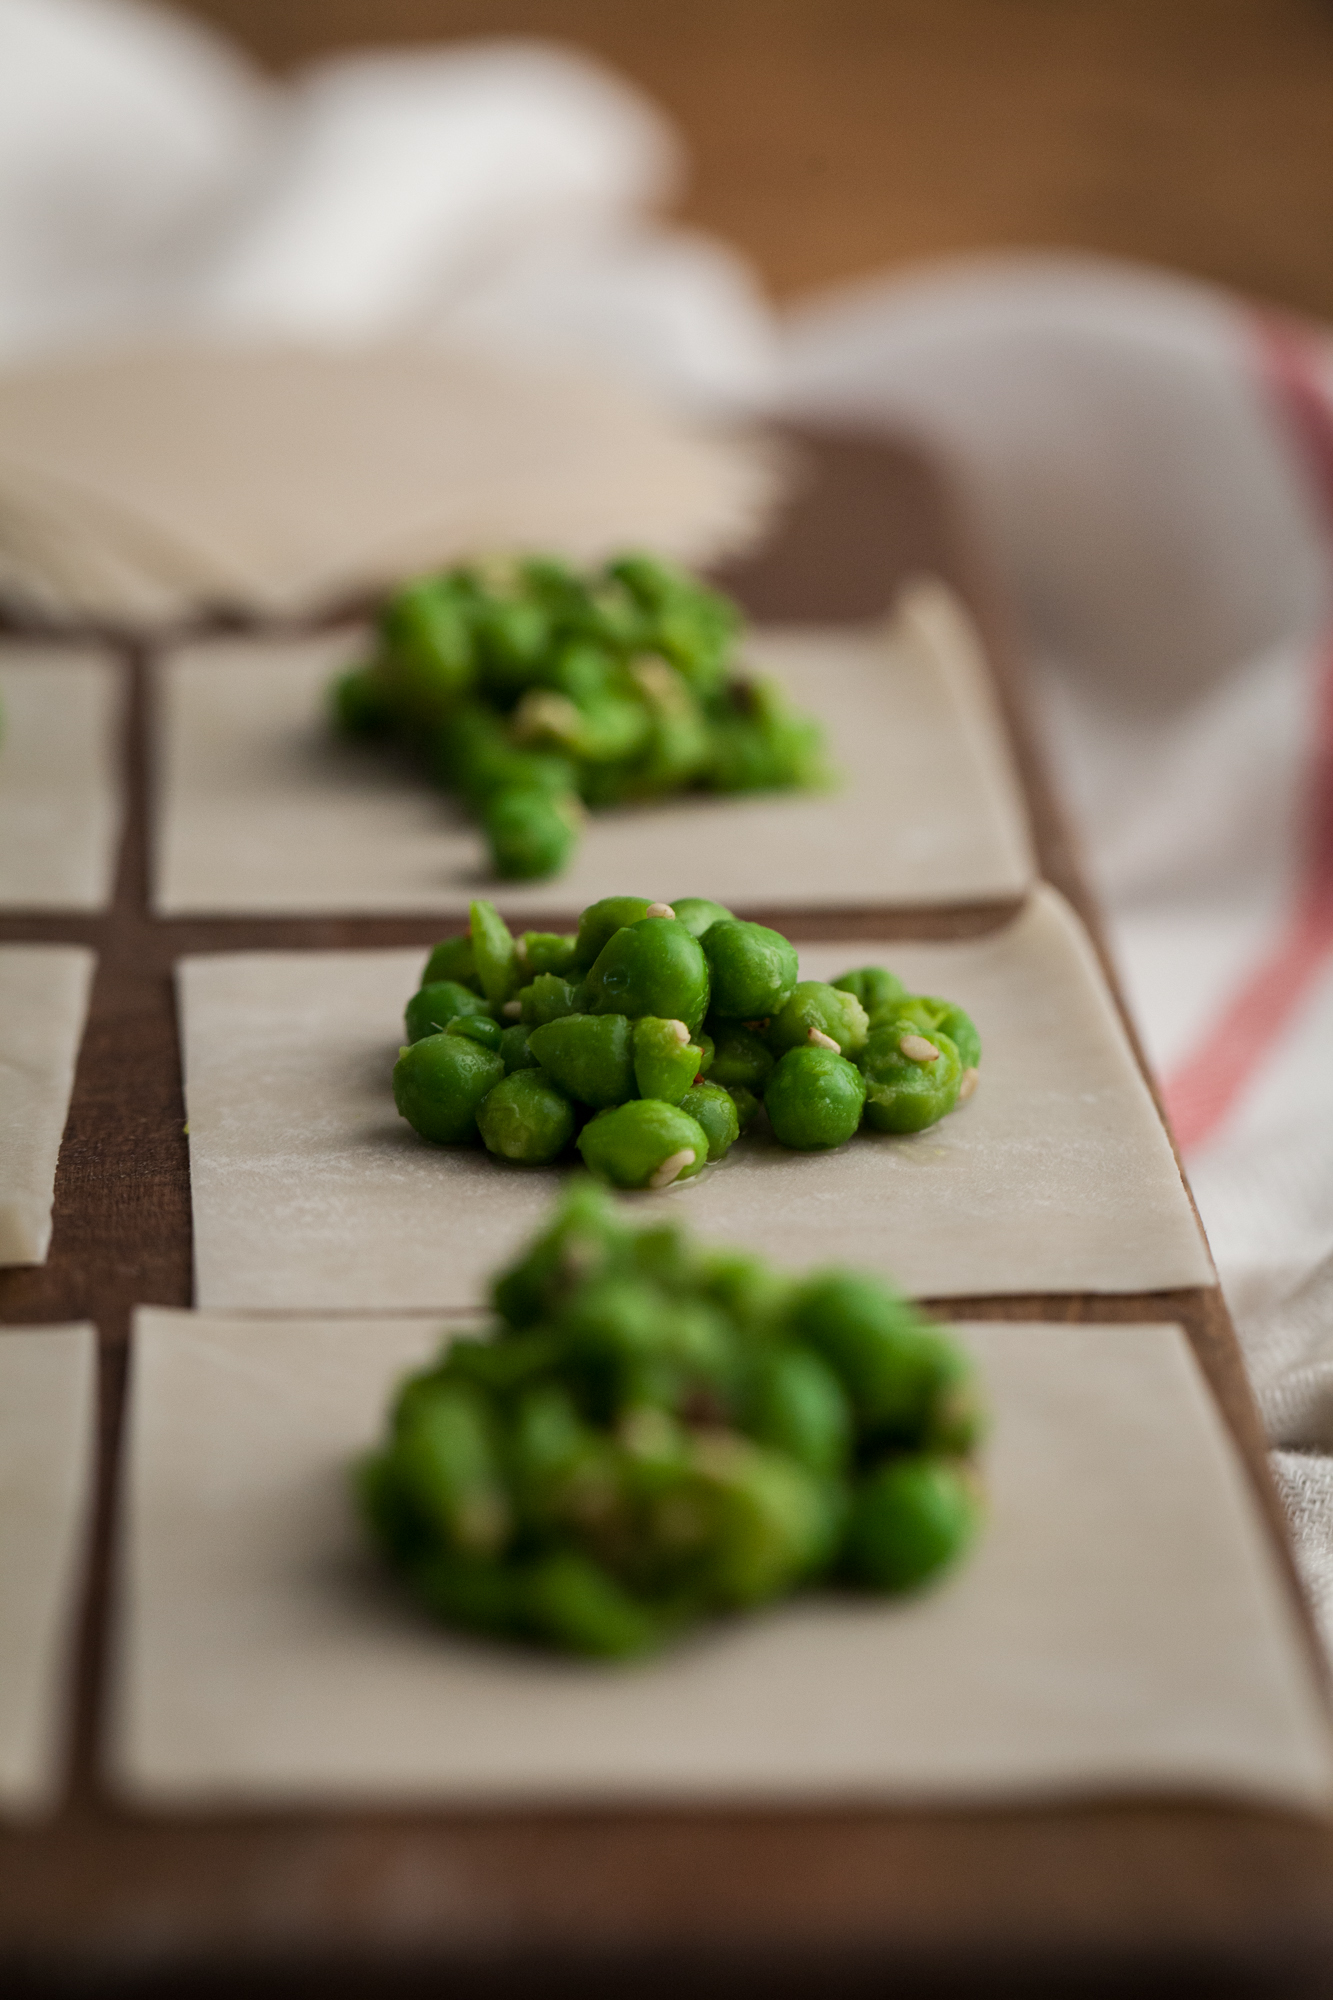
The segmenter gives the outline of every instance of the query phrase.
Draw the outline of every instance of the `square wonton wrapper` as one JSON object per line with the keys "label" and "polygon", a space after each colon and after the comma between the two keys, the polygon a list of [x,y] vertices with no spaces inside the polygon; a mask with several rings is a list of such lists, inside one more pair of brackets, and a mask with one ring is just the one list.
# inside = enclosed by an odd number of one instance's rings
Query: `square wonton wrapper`
{"label": "square wonton wrapper", "polygon": [[1177,1326],[980,1324],[962,1330],[981,1366],[994,1422],[983,1465],[991,1512],[982,1540],[958,1572],[925,1596],[897,1601],[823,1594],[705,1630],[655,1662],[617,1669],[472,1642],[430,1625],[380,1569],[352,1512],[348,1465],[378,1434],[393,1380],[431,1352],[439,1329],[415,1320],[243,1321],[150,1310],[140,1313],[135,1342],[111,1744],[113,1778],[140,1803],[167,1806],[387,1799],[426,1802],[812,1801],[949,1802],[1135,1793],[1209,1795],[1321,1809],[1333,1779],[1326,1719],[1290,1597],[1239,1463]]}
{"label": "square wonton wrapper", "polygon": [[[971,943],[809,946],[801,950],[803,976],[830,977],[866,961],[888,961],[913,990],[946,994],[972,1011],[984,1040],[981,1080],[972,1100],[940,1125],[906,1139],[862,1132],[836,1153],[796,1154],[757,1134],[741,1140],[724,1162],[667,1194],[626,1196],[631,1206],[675,1216],[709,1238],[757,1249],[790,1266],[840,1260],[879,1269],[921,1297],[1076,1290],[1126,1292],[1213,1283],[1212,1268],[1164,1131],[1132,1056],[1084,931],[1061,897],[1044,887],[1009,926]],[[478,1149],[432,1147],[396,1116],[389,1087],[403,1006],[419,980],[421,952],[244,953],[183,961],[180,972],[195,1238],[196,1303],[205,1309],[378,1311],[470,1307],[543,1219],[564,1170],[509,1168]]]}
{"label": "square wonton wrapper", "polygon": [[0,1328],[0,1817],[24,1817],[54,1810],[59,1801],[65,1757],[64,1741],[78,1603],[90,1522],[95,1450],[96,1337],[91,1325]]}
{"label": "square wonton wrapper", "polygon": [[830,793],[696,794],[588,816],[574,861],[553,881],[502,884],[489,876],[483,836],[461,809],[383,747],[339,743],[328,726],[326,684],[365,647],[361,636],[278,642],[231,639],[190,646],[163,665],[159,680],[161,747],[154,894],[160,912],[432,911],[463,918],[471,896],[490,895],[504,911],[568,913],[638,881],[655,895],[700,894],[736,907],[920,905],[1017,897],[1035,875],[1025,807],[975,629],[957,598],[942,584],[924,578],[902,593],[895,618],[885,628],[777,629],[755,633],[746,657],[778,677],[797,706],[822,720],[841,783]]}
{"label": "square wonton wrapper", "polygon": [[0,643],[0,909],[89,910],[104,908],[112,894],[123,811],[120,766],[120,726],[123,707],[123,677],[119,664],[94,651]]}
{"label": "square wonton wrapper", "polygon": [[96,960],[93,952],[81,945],[0,945],[0,1265],[37,1264],[45,1260],[51,1237],[55,1176]]}

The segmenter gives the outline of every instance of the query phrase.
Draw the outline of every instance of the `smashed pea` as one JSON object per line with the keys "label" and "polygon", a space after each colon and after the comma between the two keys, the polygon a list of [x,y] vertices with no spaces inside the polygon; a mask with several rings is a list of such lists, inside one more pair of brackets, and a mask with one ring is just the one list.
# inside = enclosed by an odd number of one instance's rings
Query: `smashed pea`
{"label": "smashed pea", "polygon": [[[672,904],[637,896],[612,896],[584,909],[576,933],[526,932],[516,939],[492,902],[474,901],[467,933],[435,946],[405,1012],[408,1041],[393,1075],[399,1112],[433,1143],[484,1144],[498,1161],[543,1165],[580,1154],[591,1171],[619,1188],[661,1191],[723,1161],[740,1138],[764,1120],[777,1143],[794,1151],[832,1151],[861,1133],[906,1135],[929,1127],[967,1101],[977,1085],[982,1044],[974,1022],[956,1002],[910,993],[887,967],[858,967],[830,982],[800,980],[796,948],[776,930],[739,919],[709,899],[685,897]],[[444,1042],[467,1044],[473,1054],[434,1049]]]}
{"label": "smashed pea", "polygon": [[498,558],[411,581],[385,600],[369,661],[335,680],[328,691],[332,725],[345,736],[407,747],[434,781],[458,795],[482,827],[495,873],[514,880],[546,878],[562,870],[577,846],[585,811],[692,789],[718,792],[822,786],[830,782],[819,725],[790,709],[776,685],[738,672],[739,608],[679,568],[647,555],[627,555],[586,574],[553,557]]}
{"label": "smashed pea", "polygon": [[[914,1592],[938,1584],[969,1550],[983,1522],[984,1496],[970,1456],[982,1432],[973,1364],[951,1336],[877,1278],[838,1270],[795,1280],[750,1254],[696,1246],[674,1225],[632,1229],[606,1194],[587,1179],[574,1182],[537,1238],[493,1284],[494,1321],[481,1337],[461,1335],[394,1391],[383,1441],[354,1467],[355,1494],[366,1529],[406,1588],[438,1622],[488,1638],[612,1661],[656,1652],[709,1619],[740,1614],[799,1590]],[[913,1392],[896,1397],[896,1429],[885,1431],[883,1394],[866,1409],[866,1389],[890,1374],[893,1354],[940,1356],[932,1373],[904,1364]],[[639,1109],[680,1117],[673,1107],[641,1100],[604,1115],[605,1123]],[[972,1414],[967,1434],[939,1419],[949,1399]]]}

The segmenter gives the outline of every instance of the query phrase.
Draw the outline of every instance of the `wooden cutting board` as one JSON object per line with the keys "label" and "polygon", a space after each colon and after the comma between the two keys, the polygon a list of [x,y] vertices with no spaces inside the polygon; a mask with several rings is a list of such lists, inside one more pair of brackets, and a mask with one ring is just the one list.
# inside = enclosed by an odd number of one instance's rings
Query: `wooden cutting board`
{"label": "wooden cutting board", "polygon": [[[147,645],[122,642],[132,688],[125,753],[131,807],[113,907],[100,918],[0,917],[0,940],[86,941],[101,957],[57,1178],[54,1244],[44,1268],[0,1272],[0,1320],[97,1322],[102,1356],[99,1512],[79,1663],[73,1786],[63,1813],[38,1831],[0,1832],[0,1969],[7,1992],[43,1992],[84,1977],[127,1992],[382,1994],[389,1980],[450,1995],[754,1993],[1079,1992],[1281,1992],[1333,1962],[1333,1828],[1277,1812],[1155,1800],[1046,1809],[967,1811],[316,1813],[146,1818],[114,1806],[97,1779],[97,1718],[105,1659],[109,1548],[132,1306],[191,1301],[190,1190],[170,967],[185,952],[430,944],[431,919],[153,920],[147,912]],[[1024,712],[1019,648],[1000,592],[940,475],[914,450],[893,441],[827,433],[794,437],[802,478],[764,550],[719,578],[758,618],[833,622],[881,613],[904,576],[931,569],[960,590],[983,630],[1025,783],[1042,870],[1102,932]],[[967,1318],[1179,1320],[1187,1331],[1248,1466],[1295,1594],[1299,1594],[1234,1333],[1219,1294],[1197,1290],[1122,1297],[1065,1295],[966,1300]],[[798,939],[974,936],[1013,913],[1010,905],[932,911],[782,913],[782,928]]]}

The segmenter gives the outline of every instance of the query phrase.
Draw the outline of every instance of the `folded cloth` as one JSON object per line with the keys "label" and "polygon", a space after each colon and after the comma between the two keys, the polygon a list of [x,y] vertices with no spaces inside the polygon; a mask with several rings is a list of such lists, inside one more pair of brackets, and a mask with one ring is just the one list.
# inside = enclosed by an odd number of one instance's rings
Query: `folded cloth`
{"label": "folded cloth", "polygon": [[1079,822],[1136,1016],[1160,1079],[1274,1443],[1302,1448],[1274,1458],[1312,1584],[1333,1641],[1333,1461],[1333,1370],[1333,837],[1333,350],[1323,334],[1265,315],[1202,285],[1085,257],[987,258],[859,288],[806,305],[788,323],[783,379],[789,408],[916,431],[952,460],[1024,609],[1054,761]]}

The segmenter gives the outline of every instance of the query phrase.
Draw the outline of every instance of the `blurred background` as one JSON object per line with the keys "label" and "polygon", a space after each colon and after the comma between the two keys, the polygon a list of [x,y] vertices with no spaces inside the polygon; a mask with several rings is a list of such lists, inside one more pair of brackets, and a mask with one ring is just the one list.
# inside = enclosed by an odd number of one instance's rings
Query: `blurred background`
{"label": "blurred background", "polygon": [[597,54],[653,96],[681,129],[693,167],[682,215],[747,251],[778,298],[893,263],[946,252],[1019,246],[1074,246],[1160,263],[1325,317],[1333,317],[1333,7],[1324,0],[657,0],[651,7],[628,0],[190,0],[188,11],[233,35],[262,65],[280,74],[330,50],[512,33],[557,38]]}

